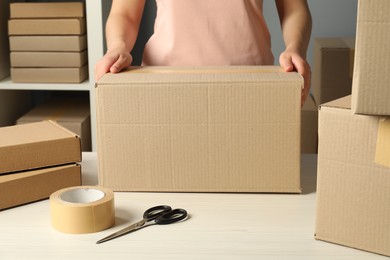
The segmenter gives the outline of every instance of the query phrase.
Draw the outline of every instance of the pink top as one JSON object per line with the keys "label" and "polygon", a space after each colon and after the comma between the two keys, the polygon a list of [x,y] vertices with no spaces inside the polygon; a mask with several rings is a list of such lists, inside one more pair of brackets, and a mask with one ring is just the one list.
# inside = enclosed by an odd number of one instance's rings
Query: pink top
{"label": "pink top", "polygon": [[270,35],[262,13],[263,0],[156,0],[157,6],[157,15],[155,23],[154,33],[146,44],[143,59],[143,65],[191,66],[216,65],[272,65],[274,60],[271,50],[271,44]]}

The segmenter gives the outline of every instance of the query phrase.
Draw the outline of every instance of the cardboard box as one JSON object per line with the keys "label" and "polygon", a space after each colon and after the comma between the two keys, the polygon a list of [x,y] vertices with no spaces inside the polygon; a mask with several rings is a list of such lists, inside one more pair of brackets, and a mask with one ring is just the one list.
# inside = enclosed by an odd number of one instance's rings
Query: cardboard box
{"label": "cardboard box", "polygon": [[[390,118],[358,115],[354,115],[351,110],[351,96],[322,105],[319,112],[319,140],[317,190],[317,213],[315,237],[322,240],[385,255],[390,256]],[[388,160],[380,160],[384,158]]]}
{"label": "cardboard box", "polygon": [[60,2],[44,3],[37,2],[33,3],[10,3],[10,17],[14,19],[15,18],[68,18],[83,17],[85,16],[84,3],[80,2]]}
{"label": "cardboard box", "polygon": [[88,66],[86,65],[80,68],[11,68],[11,80],[16,83],[80,83],[88,78]]}
{"label": "cardboard box", "polygon": [[359,0],[358,5],[358,12],[356,38],[356,51],[352,95],[352,112],[360,114],[385,115],[390,115],[390,59],[389,55],[390,43],[390,1],[386,0]]}
{"label": "cardboard box", "polygon": [[317,153],[318,135],[318,107],[315,102],[313,97],[310,95],[307,99],[301,111],[301,154],[313,154]]}
{"label": "cardboard box", "polygon": [[88,60],[87,51],[77,52],[24,52],[11,52],[10,57],[11,63],[11,67],[41,67],[64,68],[81,67],[86,64]]}
{"label": "cardboard box", "polygon": [[230,67],[149,67],[133,68],[118,74],[105,74],[96,85],[99,176],[99,185],[118,191],[216,192],[285,192],[300,193],[300,104],[303,79],[298,73],[285,73],[278,67],[244,66]]}
{"label": "cardboard box", "polygon": [[17,124],[23,124],[37,122],[45,120],[52,120],[81,137],[82,149],[84,151],[91,151],[91,131],[90,112],[89,101],[81,98],[53,98],[35,107],[17,120]]}
{"label": "cardboard box", "polygon": [[81,162],[81,149],[80,138],[76,135],[68,130],[51,121],[45,121],[41,122],[0,128],[0,156],[1,160],[0,169],[0,173],[6,173],[57,165],[77,162]]}
{"label": "cardboard box", "polygon": [[351,94],[354,61],[355,39],[353,38],[316,38],[314,42],[314,63],[313,70],[312,91],[315,99],[318,104],[322,104]]}
{"label": "cardboard box", "polygon": [[48,198],[52,193],[63,188],[81,185],[81,169],[80,165],[74,164],[69,164],[69,165],[50,167],[31,171],[25,171],[17,173],[7,174],[0,174],[0,210],[25,204]]}
{"label": "cardboard box", "polygon": [[57,18],[59,19],[10,19],[8,22],[8,34],[11,35],[84,35],[86,32],[86,24],[84,18],[73,18],[63,19]]}
{"label": "cardboard box", "polygon": [[9,2],[8,0],[2,0],[4,1],[0,1],[0,80],[8,76],[9,76],[9,69],[10,65],[9,56],[9,45],[7,35],[7,22],[9,14],[9,10],[8,6]]}
{"label": "cardboard box", "polygon": [[80,35],[70,36],[65,35],[61,36],[9,36],[10,51],[48,51],[57,52],[55,51],[64,52],[79,52],[87,49],[87,35]]}

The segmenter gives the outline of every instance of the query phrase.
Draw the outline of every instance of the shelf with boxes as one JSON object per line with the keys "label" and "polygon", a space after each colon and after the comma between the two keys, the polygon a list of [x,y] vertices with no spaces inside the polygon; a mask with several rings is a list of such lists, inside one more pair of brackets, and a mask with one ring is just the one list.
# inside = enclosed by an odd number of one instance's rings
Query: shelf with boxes
{"label": "shelf with boxes", "polygon": [[[12,96],[12,102],[0,102],[0,126],[4,126],[16,121],[22,114],[26,113],[31,106],[26,106],[25,110],[13,113],[19,102],[28,99],[26,95],[43,90],[58,92],[85,92],[89,97],[88,101],[90,116],[90,134],[92,142],[92,150],[95,150],[95,101],[94,92],[95,82],[87,77],[93,75],[94,65],[103,55],[103,35],[102,2],[93,0],[71,1],[60,0],[44,1],[19,1],[8,0],[0,2],[0,24],[1,28],[0,59],[0,100],[7,100],[8,96]],[[13,114],[6,119],[1,116],[5,114]]]}

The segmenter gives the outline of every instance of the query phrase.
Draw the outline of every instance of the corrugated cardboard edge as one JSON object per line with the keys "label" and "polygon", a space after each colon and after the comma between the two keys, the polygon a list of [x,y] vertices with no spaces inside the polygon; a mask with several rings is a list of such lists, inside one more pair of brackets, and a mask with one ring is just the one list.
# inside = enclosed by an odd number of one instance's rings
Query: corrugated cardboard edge
{"label": "corrugated cardboard edge", "polygon": [[377,163],[390,168],[390,118],[381,118],[379,121],[378,133],[377,137],[376,150],[375,159],[375,163]]}
{"label": "corrugated cardboard edge", "polygon": [[[5,193],[1,195],[0,205],[0,210],[22,205],[48,198],[50,194],[60,189],[68,187],[81,185],[82,181],[81,170],[81,165],[73,163],[67,165],[57,166],[9,174],[4,176],[0,175],[0,186],[2,186],[0,193]],[[69,173],[73,177],[69,178]],[[31,185],[35,183],[37,185]]]}

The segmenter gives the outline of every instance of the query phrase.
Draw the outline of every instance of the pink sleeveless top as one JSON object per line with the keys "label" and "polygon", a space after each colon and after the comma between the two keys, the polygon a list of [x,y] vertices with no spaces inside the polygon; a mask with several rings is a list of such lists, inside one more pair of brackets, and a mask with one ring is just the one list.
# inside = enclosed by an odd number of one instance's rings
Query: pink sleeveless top
{"label": "pink sleeveless top", "polygon": [[262,0],[156,0],[157,6],[157,15],[153,34],[145,46],[143,58],[143,65],[189,66],[236,65],[273,65],[274,59],[271,50],[271,44],[270,35],[262,13]]}

